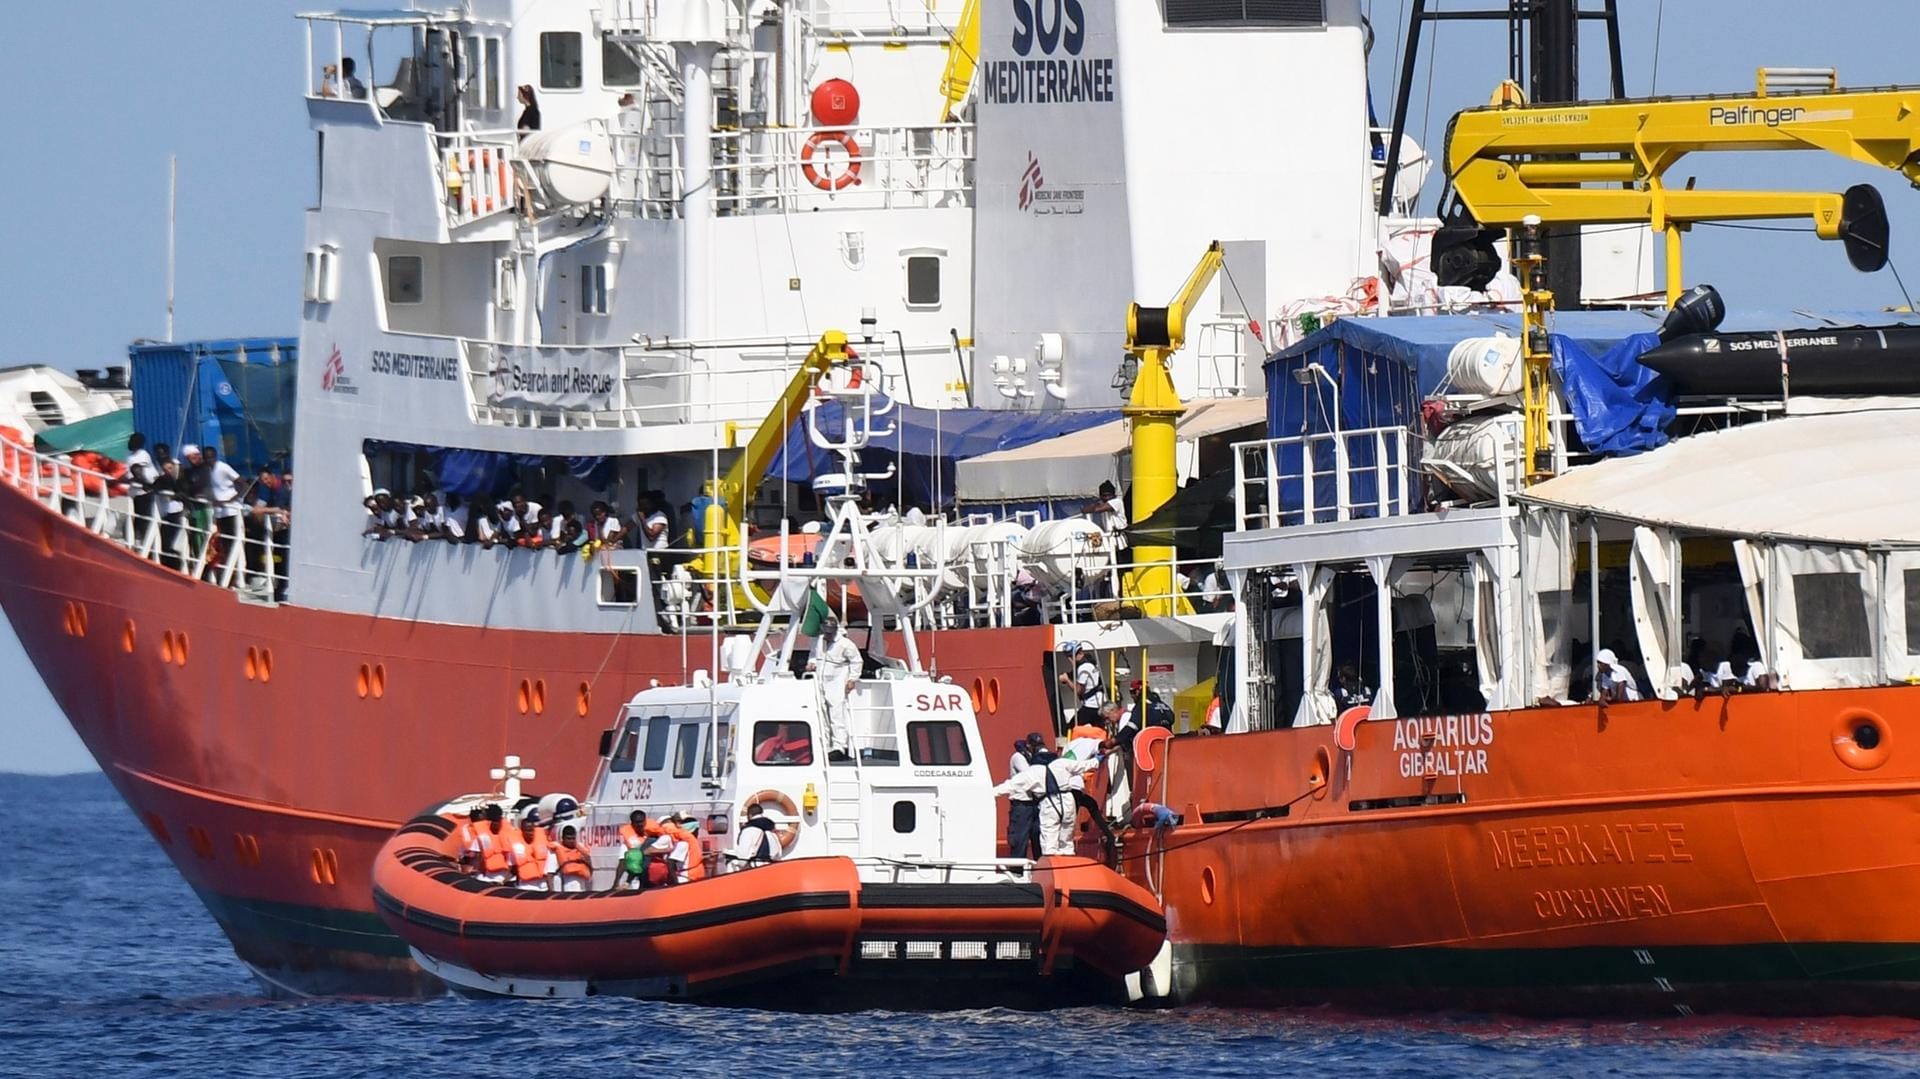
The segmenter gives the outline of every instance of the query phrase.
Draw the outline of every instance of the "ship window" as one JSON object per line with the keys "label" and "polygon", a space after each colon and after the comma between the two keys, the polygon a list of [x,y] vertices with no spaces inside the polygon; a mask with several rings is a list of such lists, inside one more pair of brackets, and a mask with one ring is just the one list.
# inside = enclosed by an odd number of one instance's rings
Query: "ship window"
{"label": "ship window", "polygon": [[590,264],[581,266],[580,289],[580,313],[590,315],[606,315],[608,310],[607,266],[603,264]]}
{"label": "ship window", "polygon": [[421,255],[391,255],[387,260],[386,300],[391,305],[417,305],[423,303],[424,275],[424,261]]}
{"label": "ship window", "polygon": [[485,84],[485,108],[497,111],[501,106],[501,39],[489,37],[485,42],[484,80]]}
{"label": "ship window", "polygon": [[690,778],[693,774],[699,755],[701,736],[701,724],[693,721],[679,725],[675,743],[672,775],[676,778]]}
{"label": "ship window", "polygon": [[1168,27],[1261,27],[1324,26],[1326,22],[1325,0],[1164,0],[1165,19]]}
{"label": "ship window", "polygon": [[608,36],[602,36],[602,85],[608,87],[632,87],[641,85],[641,71],[637,56],[631,47]]}
{"label": "ship window", "polygon": [[906,278],[906,306],[913,308],[925,308],[938,307],[941,302],[941,258],[936,255],[912,255],[905,260]]}
{"label": "ship window", "polygon": [[1903,574],[1904,589],[1906,650],[1908,655],[1920,655],[1920,569],[1906,569]]}
{"label": "ship window", "polygon": [[917,807],[913,801],[903,800],[894,803],[892,815],[894,832],[903,834],[915,832],[917,824]]}
{"label": "ship window", "polygon": [[805,722],[791,721],[760,721],[755,724],[753,734],[753,763],[764,766],[804,766],[813,764],[811,729]]}
{"label": "ship window", "polygon": [[1872,655],[1870,626],[1859,574],[1851,571],[1794,574],[1792,580],[1792,589],[1803,655],[1809,659],[1865,658]]}
{"label": "ship window", "polygon": [[647,720],[647,741],[643,766],[646,771],[658,771],[663,768],[666,760],[671,722],[667,717],[652,717]]}
{"label": "ship window", "polygon": [[540,35],[541,51],[541,86],[546,89],[574,90],[582,87],[582,36],[576,32],[545,32]]}
{"label": "ship window", "polygon": [[641,736],[641,720],[636,718],[628,720],[620,736],[611,761],[610,772],[630,772],[634,770]]}
{"label": "ship window", "polygon": [[915,766],[970,766],[971,758],[963,726],[957,721],[941,720],[937,721],[913,722],[907,724],[910,758]]}
{"label": "ship window", "polygon": [[709,778],[718,778],[725,774],[730,765],[731,726],[729,719],[719,719],[709,730],[709,735],[706,742],[702,775]]}

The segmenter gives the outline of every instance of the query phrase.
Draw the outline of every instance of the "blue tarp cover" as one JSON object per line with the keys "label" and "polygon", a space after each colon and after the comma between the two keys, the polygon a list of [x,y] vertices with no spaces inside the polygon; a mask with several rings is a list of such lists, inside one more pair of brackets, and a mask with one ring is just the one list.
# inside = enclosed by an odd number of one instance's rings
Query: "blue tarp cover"
{"label": "blue tarp cover", "polygon": [[[892,491],[905,503],[951,505],[955,495],[955,461],[999,450],[1015,448],[1119,419],[1118,409],[1027,411],[992,410],[975,408],[933,409],[899,404],[875,423],[883,430],[891,428],[893,433],[875,437],[862,458],[862,467],[868,472],[883,472],[890,463],[898,469],[894,478],[873,484],[881,502]],[[817,474],[838,468],[833,454],[812,444],[804,418],[795,424],[766,475],[798,483],[810,483]],[[843,409],[837,401],[821,402],[817,422],[823,434],[836,437],[843,429]],[[876,408],[882,407],[885,397],[876,397]]]}
{"label": "blue tarp cover", "polygon": [[[1267,359],[1268,438],[1417,424],[1421,400],[1444,389],[1449,352],[1462,339],[1500,334],[1519,336],[1521,316],[1517,313],[1341,318]],[[1674,412],[1666,381],[1636,361],[1653,343],[1665,310],[1555,313],[1552,317],[1554,367],[1582,442],[1599,454],[1631,454],[1661,445]],[[1873,311],[1826,311],[1756,309],[1730,312],[1721,330],[1791,329],[1915,322],[1917,316]],[[1331,444],[1316,446],[1316,505],[1333,504]],[[1323,377],[1297,382],[1296,373],[1316,362],[1339,384],[1337,425],[1333,416],[1335,393]],[[1373,497],[1371,476],[1357,474],[1349,497],[1362,504]],[[1282,485],[1280,496],[1284,505],[1297,508],[1303,498],[1297,482]],[[1349,463],[1354,469],[1371,464],[1369,448],[1355,444]],[[1296,476],[1301,466],[1296,449],[1283,467]]]}
{"label": "blue tarp cover", "polygon": [[[1446,380],[1447,357],[1455,344],[1470,337],[1520,333],[1520,314],[1491,312],[1459,315],[1341,318],[1274,356],[1266,362],[1270,438],[1330,430],[1331,393],[1321,380],[1306,387],[1294,382],[1292,372],[1317,359],[1342,382],[1341,427],[1389,426],[1416,420],[1419,399],[1437,392]],[[1572,311],[1553,314],[1551,324],[1555,335],[1577,345],[1585,357],[1599,359],[1630,337],[1655,331],[1667,313],[1663,310]],[[1724,331],[1809,328],[1915,322],[1917,316],[1876,311],[1813,311],[1774,308],[1731,311],[1720,328]],[[1623,359],[1610,368],[1626,380],[1619,385],[1639,385]]]}

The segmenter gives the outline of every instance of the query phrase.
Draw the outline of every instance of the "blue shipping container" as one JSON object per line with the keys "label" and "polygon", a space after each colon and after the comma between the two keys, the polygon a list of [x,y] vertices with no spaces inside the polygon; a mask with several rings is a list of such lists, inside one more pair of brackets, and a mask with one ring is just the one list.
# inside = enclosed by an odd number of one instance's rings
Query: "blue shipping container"
{"label": "blue shipping container", "polygon": [[270,463],[280,467],[290,464],[297,367],[297,338],[248,338],[129,346],[135,429],[154,442],[166,442],[177,450],[186,443],[217,446],[222,457],[245,474]]}

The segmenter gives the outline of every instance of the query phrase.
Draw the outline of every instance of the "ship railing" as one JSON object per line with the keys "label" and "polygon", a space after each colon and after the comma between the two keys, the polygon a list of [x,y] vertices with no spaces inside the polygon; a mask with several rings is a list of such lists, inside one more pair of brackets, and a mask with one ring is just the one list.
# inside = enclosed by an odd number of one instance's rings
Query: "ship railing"
{"label": "ship railing", "polygon": [[[1214,613],[1231,609],[1232,596],[1229,590],[1219,587],[1214,575],[1221,565],[1217,558],[1175,559],[1171,564],[1172,574],[1156,577],[1166,584],[1142,589],[1140,576],[1135,572],[1143,567],[1125,559],[1123,551],[1122,557],[1096,578],[1085,580],[1083,587],[1062,596],[1059,604],[1064,621],[1071,623],[1111,621],[1129,614],[1128,608],[1190,614]],[[1135,576],[1134,591],[1129,592],[1125,586],[1129,576]],[[1170,563],[1160,562],[1153,564],[1164,571]]]}
{"label": "ship railing", "polygon": [[926,0],[802,0],[794,8],[805,30],[817,36],[860,40],[875,39],[891,43],[906,43],[915,40],[946,42],[953,38],[959,10],[951,5],[948,13],[939,11],[939,4]]}
{"label": "ship railing", "polygon": [[[1419,445],[1406,427],[1379,427],[1235,443],[1234,450],[1235,520],[1243,531],[1409,515],[1422,507],[1417,494]],[[1504,461],[1495,470],[1505,476]]]}
{"label": "ship railing", "polygon": [[1217,398],[1239,396],[1245,392],[1243,379],[1250,322],[1243,318],[1222,318],[1200,322],[1197,344],[1197,376],[1192,397]]}
{"label": "ship railing", "polygon": [[[953,123],[928,126],[753,128],[715,132],[712,138],[712,206],[716,215],[971,206],[975,144],[973,124]],[[685,188],[679,135],[615,132],[615,213],[650,218],[678,217]],[[840,252],[851,264],[860,265],[866,252],[855,249]]]}
{"label": "ship railing", "polygon": [[213,505],[184,501],[180,514],[164,513],[164,494],[155,493],[150,511],[139,513],[125,476],[113,476],[0,438],[0,481],[32,496],[50,511],[148,561],[217,586],[265,599],[285,596],[287,545],[284,532],[277,528],[248,529],[244,498],[237,501],[235,514],[221,518]]}
{"label": "ship railing", "polygon": [[[598,23],[609,36],[617,40],[655,41],[663,30],[672,31],[658,25],[660,0],[604,0],[596,14]],[[747,31],[740,5],[717,5],[724,13],[722,30],[729,41],[739,39]],[[685,8],[685,3],[678,3],[675,8]]]}
{"label": "ship railing", "polygon": [[520,132],[510,130],[443,132],[435,134],[436,168],[443,207],[450,229],[514,210],[520,199],[520,183],[514,171]]}

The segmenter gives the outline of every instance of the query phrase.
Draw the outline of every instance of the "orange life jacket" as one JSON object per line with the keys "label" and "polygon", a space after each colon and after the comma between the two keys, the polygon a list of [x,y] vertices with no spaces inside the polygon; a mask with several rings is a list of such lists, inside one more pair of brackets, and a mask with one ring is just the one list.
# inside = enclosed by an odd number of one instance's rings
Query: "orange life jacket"
{"label": "orange life jacket", "polygon": [[499,832],[494,832],[490,828],[481,830],[477,835],[483,849],[483,870],[490,874],[504,873],[509,867],[509,855],[514,844],[519,841],[518,831],[511,826],[503,825]]}
{"label": "orange life jacket", "polygon": [[550,852],[544,840],[536,837],[530,840],[523,839],[515,848],[517,879],[522,882],[534,881],[544,879],[546,862]]}
{"label": "orange life jacket", "polygon": [[560,874],[564,877],[574,877],[585,880],[591,877],[592,871],[587,850],[580,847],[568,847],[564,843],[553,849],[559,863]]}
{"label": "orange life jacket", "polygon": [[689,882],[700,880],[705,878],[704,851],[699,837],[691,831],[676,823],[669,823],[663,826],[663,832],[677,842],[683,842],[687,845],[686,864],[686,872]]}
{"label": "orange life jacket", "polygon": [[649,820],[643,826],[642,831],[636,832],[631,823],[621,825],[619,831],[619,837],[624,847],[630,849],[644,845],[646,839],[658,837],[664,833],[656,822]]}

